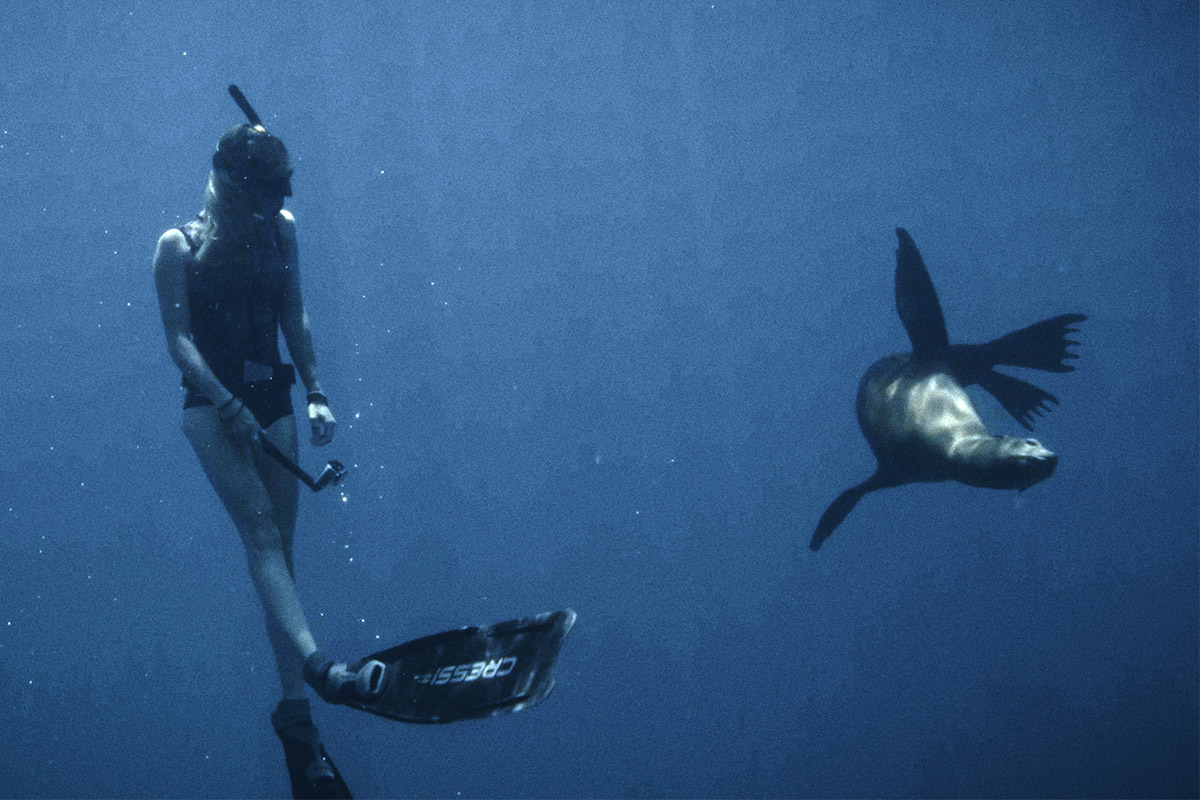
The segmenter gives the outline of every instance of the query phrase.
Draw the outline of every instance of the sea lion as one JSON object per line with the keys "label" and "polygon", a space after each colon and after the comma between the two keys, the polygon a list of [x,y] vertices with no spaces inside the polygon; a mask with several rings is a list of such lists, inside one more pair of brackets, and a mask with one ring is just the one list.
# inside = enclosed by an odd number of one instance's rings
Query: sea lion
{"label": "sea lion", "polygon": [[989,435],[964,389],[975,383],[994,396],[1021,425],[1032,432],[1033,419],[1059,403],[1056,397],[1035,386],[993,370],[999,364],[1056,372],[1074,371],[1066,361],[1078,357],[1067,348],[1078,343],[1067,338],[1086,317],[1082,314],[1065,314],[1037,323],[981,345],[950,345],[937,294],[916,245],[904,229],[896,228],[899,244],[896,254],[895,289],[897,311],[912,343],[912,352],[887,356],[873,363],[860,381],[856,404],[859,425],[879,464],[872,477],[840,494],[822,514],[809,545],[815,552],[867,492],[911,483],[953,480],[977,487],[1024,490],[1053,474],[1058,457],[1034,439]]}

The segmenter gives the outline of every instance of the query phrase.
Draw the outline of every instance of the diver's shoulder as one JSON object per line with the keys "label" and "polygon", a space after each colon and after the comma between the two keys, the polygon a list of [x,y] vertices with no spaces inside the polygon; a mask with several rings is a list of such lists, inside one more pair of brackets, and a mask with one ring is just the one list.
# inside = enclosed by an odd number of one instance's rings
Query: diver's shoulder
{"label": "diver's shoulder", "polygon": [[295,219],[291,212],[286,209],[281,209],[276,218],[277,228],[282,238],[285,240],[294,242],[296,234],[295,231],[296,226]]}
{"label": "diver's shoulder", "polygon": [[172,227],[163,232],[160,236],[158,241],[160,245],[168,244],[173,245],[178,244],[182,244],[186,246],[187,242],[186,237],[180,227]]}
{"label": "diver's shoulder", "polygon": [[152,263],[152,270],[156,282],[166,281],[172,283],[179,280],[188,268],[188,263],[191,257],[191,249],[184,233],[179,228],[172,228],[160,235]]}
{"label": "diver's shoulder", "polygon": [[190,246],[186,236],[180,228],[174,227],[162,233],[158,240],[156,250],[156,261],[164,257],[187,258],[190,254]]}

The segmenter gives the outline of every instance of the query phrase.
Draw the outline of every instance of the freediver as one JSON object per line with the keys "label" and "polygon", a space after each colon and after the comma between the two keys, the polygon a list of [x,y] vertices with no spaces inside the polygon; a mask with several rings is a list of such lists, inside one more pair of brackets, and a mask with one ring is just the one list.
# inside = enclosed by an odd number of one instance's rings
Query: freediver
{"label": "freediver", "polygon": [[[321,655],[299,600],[295,583],[293,552],[299,489],[293,476],[263,451],[260,434],[294,462],[297,452],[297,431],[290,395],[297,374],[307,390],[307,413],[313,445],[326,446],[333,440],[337,424],[319,379],[309,319],[302,298],[295,219],[283,206],[292,193],[292,164],[282,140],[268,132],[240,92],[231,86],[230,91],[251,122],[226,129],[213,152],[202,211],[193,219],[160,235],[152,267],[169,354],[181,371],[184,389],[183,430],[207,477],[241,536],[254,586],[264,610],[267,631],[282,689],[282,698],[270,718],[283,744],[295,797],[350,797],[349,791],[321,744],[305,692],[307,661],[309,681],[326,700],[353,699],[353,674]],[[294,365],[282,362],[277,341],[280,330]]]}

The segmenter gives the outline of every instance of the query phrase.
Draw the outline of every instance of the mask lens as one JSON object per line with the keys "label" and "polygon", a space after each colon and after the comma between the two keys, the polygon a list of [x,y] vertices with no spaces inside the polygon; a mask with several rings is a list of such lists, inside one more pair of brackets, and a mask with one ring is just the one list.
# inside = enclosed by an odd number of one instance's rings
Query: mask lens
{"label": "mask lens", "polygon": [[271,180],[262,180],[258,181],[254,184],[261,195],[271,197],[287,197],[292,195],[290,181],[290,177],[284,177]]}
{"label": "mask lens", "polygon": [[244,192],[251,192],[263,197],[290,197],[292,193],[290,176],[273,179],[265,179],[248,176],[239,175],[235,173],[226,171],[226,179],[235,189]]}

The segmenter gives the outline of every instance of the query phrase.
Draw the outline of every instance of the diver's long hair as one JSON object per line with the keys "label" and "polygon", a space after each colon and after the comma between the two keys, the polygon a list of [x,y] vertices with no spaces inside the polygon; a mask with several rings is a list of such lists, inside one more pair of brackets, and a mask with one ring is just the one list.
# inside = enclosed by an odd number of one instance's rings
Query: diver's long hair
{"label": "diver's long hair", "polygon": [[210,170],[206,183],[203,209],[199,212],[198,217],[203,224],[202,235],[204,243],[201,248],[202,251],[212,242],[217,242],[221,238],[222,227],[232,227],[230,220],[233,212],[221,197],[217,184],[217,178],[215,170]]}
{"label": "diver's long hair", "polygon": [[198,216],[205,224],[204,231],[206,238],[215,231],[219,214],[217,210],[218,201],[215,185],[216,176],[214,171],[210,169],[206,182],[203,206]]}

